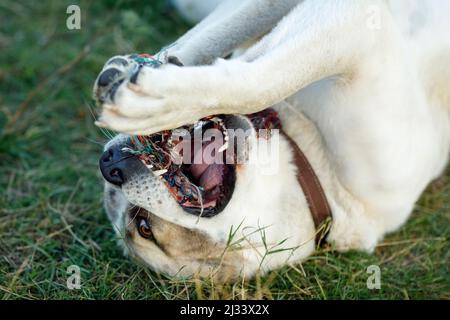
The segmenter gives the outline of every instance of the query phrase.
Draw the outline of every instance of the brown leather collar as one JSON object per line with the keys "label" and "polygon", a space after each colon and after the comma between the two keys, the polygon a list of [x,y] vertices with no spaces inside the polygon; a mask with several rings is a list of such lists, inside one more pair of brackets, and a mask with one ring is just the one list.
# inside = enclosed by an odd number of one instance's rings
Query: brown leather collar
{"label": "brown leather collar", "polygon": [[302,151],[292,138],[282,131],[281,132],[286,138],[290,144],[294,152],[294,162],[297,167],[297,179],[304,193],[308,203],[316,229],[316,243],[318,246],[322,245],[329,231],[332,217],[332,213],[324,191],[317,176],[316,175],[311,165]]}
{"label": "brown leather collar", "polygon": [[322,245],[327,235],[330,228],[330,224],[332,217],[332,213],[330,208],[324,191],[312,167],[304,154],[292,138],[285,133],[282,129],[282,125],[277,112],[270,108],[265,110],[248,116],[255,129],[264,129],[268,130],[277,129],[284,135],[290,144],[294,152],[294,162],[297,167],[297,179],[306,197],[315,226],[316,230],[316,242],[317,246]]}

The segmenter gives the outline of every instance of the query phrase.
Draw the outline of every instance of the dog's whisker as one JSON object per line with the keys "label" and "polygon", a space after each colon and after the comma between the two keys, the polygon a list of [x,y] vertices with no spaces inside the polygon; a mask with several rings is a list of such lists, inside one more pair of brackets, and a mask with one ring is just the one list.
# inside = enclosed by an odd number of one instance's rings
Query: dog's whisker
{"label": "dog's whisker", "polygon": [[99,142],[89,138],[86,138],[86,140],[94,144],[101,146],[103,149],[103,147],[105,144],[106,143]]}
{"label": "dog's whisker", "polygon": [[[115,134],[112,134],[108,129],[104,128],[99,128],[101,132],[102,132],[104,136],[110,140],[114,138]],[[99,119],[96,116],[92,106],[86,101],[85,100],[85,105],[86,105],[91,115],[95,122],[96,121]]]}

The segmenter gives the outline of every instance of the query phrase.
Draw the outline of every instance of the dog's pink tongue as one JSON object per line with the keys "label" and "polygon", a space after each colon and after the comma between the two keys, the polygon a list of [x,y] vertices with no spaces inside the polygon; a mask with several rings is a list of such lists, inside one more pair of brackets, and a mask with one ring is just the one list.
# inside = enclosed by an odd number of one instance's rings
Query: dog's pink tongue
{"label": "dog's pink tongue", "polygon": [[190,166],[190,170],[192,175],[195,179],[200,179],[200,178],[205,171],[208,167],[210,165],[206,164],[203,164],[203,163],[201,164],[193,164]]}
{"label": "dog's pink tongue", "polygon": [[[193,159],[193,163],[190,167],[191,175],[196,179],[200,179],[207,169],[216,162],[215,156],[215,152],[221,147],[222,143],[221,141],[213,141],[203,144],[202,148],[198,148],[195,153]],[[212,152],[213,150],[212,154],[208,154]]]}
{"label": "dog's pink tongue", "polygon": [[224,165],[218,164],[212,164],[207,167],[207,168],[201,176],[199,182],[199,186],[203,187],[204,190],[207,191],[211,190],[221,183],[223,179],[223,169]]}

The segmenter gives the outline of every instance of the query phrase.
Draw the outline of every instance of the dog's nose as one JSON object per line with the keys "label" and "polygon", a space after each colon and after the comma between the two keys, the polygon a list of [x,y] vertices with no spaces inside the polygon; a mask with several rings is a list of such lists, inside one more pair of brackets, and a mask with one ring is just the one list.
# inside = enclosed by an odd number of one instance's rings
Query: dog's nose
{"label": "dog's nose", "polygon": [[134,155],[128,152],[123,150],[125,146],[121,145],[117,145],[110,148],[104,152],[100,158],[99,163],[100,170],[105,180],[117,186],[122,186],[133,174],[137,174],[139,170],[143,168],[144,166],[140,160]]}

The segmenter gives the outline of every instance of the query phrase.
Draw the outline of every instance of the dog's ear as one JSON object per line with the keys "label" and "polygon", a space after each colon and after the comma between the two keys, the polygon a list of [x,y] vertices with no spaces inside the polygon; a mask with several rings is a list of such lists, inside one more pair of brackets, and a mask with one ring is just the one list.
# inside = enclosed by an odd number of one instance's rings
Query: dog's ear
{"label": "dog's ear", "polygon": [[172,64],[177,66],[182,67],[184,66],[182,62],[175,56],[169,56],[167,61],[168,61],[169,64]]}

